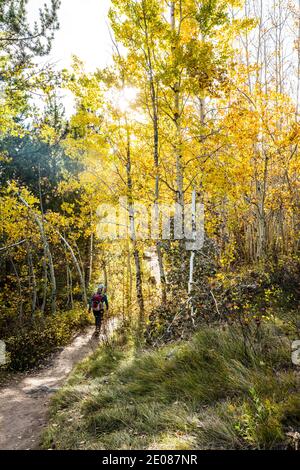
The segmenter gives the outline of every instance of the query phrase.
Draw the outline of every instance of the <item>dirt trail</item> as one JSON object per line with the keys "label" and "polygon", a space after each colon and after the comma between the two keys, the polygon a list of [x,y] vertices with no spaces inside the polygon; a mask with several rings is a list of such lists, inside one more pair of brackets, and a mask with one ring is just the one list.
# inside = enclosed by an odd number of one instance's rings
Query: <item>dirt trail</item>
{"label": "dirt trail", "polygon": [[[55,356],[51,364],[43,370],[34,371],[28,374],[17,374],[4,388],[0,389],[0,449],[26,450],[33,449],[37,449],[39,445],[41,433],[47,422],[47,412],[51,395],[63,385],[74,365],[85,357],[93,352],[104,337],[101,334],[98,338],[93,335],[94,327],[86,329],[85,333],[77,335],[72,343]],[[109,336],[117,324],[113,318],[108,325],[106,334]]]}

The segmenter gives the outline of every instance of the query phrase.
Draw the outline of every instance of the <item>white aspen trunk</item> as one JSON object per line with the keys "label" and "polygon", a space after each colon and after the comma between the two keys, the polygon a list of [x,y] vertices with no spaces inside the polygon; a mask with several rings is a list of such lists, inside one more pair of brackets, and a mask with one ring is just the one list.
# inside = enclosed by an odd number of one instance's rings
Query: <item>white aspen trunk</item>
{"label": "white aspen trunk", "polygon": [[132,278],[131,260],[130,253],[130,249],[128,245],[127,247],[127,314],[130,314],[130,308],[132,300],[132,283],[133,285]]}
{"label": "white aspen trunk", "polygon": [[[176,80],[173,87],[174,100],[173,107],[174,105],[173,119],[176,129],[176,135],[174,147],[175,148],[176,170],[176,183],[177,187],[176,198],[176,202],[180,205],[183,215],[184,213],[184,203],[183,180],[182,153],[182,137],[181,122],[180,99],[180,78],[176,76]],[[173,0],[171,3],[171,24],[172,32],[177,34],[176,29],[175,3]],[[172,49],[173,58],[175,62],[176,46],[173,44]],[[184,215],[182,218],[182,232],[183,234],[184,220]],[[180,23],[177,30],[180,31]]]}
{"label": "white aspen trunk", "polygon": [[[192,289],[193,291],[193,284],[194,266],[195,252],[196,251],[192,250],[190,256],[189,274],[188,289],[188,293],[190,308],[191,317],[193,325],[194,325],[194,315],[193,296]],[[196,239],[196,192],[197,191],[193,190],[192,195],[192,211],[191,215],[192,219],[192,238],[195,243]]]}
{"label": "white aspen trunk", "polygon": [[90,236],[89,256],[89,265],[88,274],[87,287],[89,287],[91,283],[92,279],[93,267],[93,258],[94,240],[94,235],[92,232]]}
{"label": "white aspen trunk", "polygon": [[[157,92],[155,86],[151,50],[149,41],[149,37],[147,19],[147,12],[145,9],[145,3],[142,2],[144,25],[145,34],[147,50],[147,64],[148,68],[149,84],[152,108],[153,136],[153,155],[155,171],[154,205],[159,204],[159,184],[160,180],[159,167],[159,132],[158,109],[158,105]],[[160,276],[162,303],[166,303],[166,280],[161,247],[161,241],[157,239],[156,246],[157,256],[159,268]]]}
{"label": "white aspen trunk", "polygon": [[79,277],[82,291],[82,298],[86,306],[87,304],[87,296],[85,284],[84,274],[81,269],[80,265],[74,251],[66,239],[60,232],[56,230],[56,232],[60,237],[62,241],[63,241],[70,252],[71,255],[75,265],[78,272]]}
{"label": "white aspen trunk", "polygon": [[34,319],[35,314],[36,310],[37,300],[37,285],[35,273],[33,263],[32,254],[29,246],[27,246],[27,256],[28,260],[29,276],[29,284],[30,288],[32,291],[32,296],[31,307],[32,319]]}
{"label": "white aspen trunk", "polygon": [[48,270],[46,261],[44,255],[43,257],[42,263],[43,265],[43,295],[41,308],[41,312],[44,313],[46,305],[47,298],[47,294],[48,276]]}
{"label": "white aspen trunk", "polygon": [[67,289],[67,305],[70,306],[70,286],[69,271],[69,267],[66,261],[66,273]]}
{"label": "white aspen trunk", "polygon": [[264,161],[264,172],[262,181],[256,181],[256,191],[258,203],[257,204],[257,227],[258,231],[257,244],[257,249],[256,256],[258,260],[264,260],[266,256],[267,244],[267,230],[266,221],[265,206],[265,202],[267,187],[268,165],[268,158],[269,157],[265,156]]}
{"label": "white aspen trunk", "polygon": [[107,271],[106,262],[104,261],[102,266],[103,268],[104,284],[106,287],[107,289],[108,285],[108,276]]}
{"label": "white aspen trunk", "polygon": [[69,286],[69,293],[71,306],[72,310],[74,308],[73,293],[73,289],[72,272],[68,265],[67,269],[68,269]]}
{"label": "white aspen trunk", "polygon": [[136,239],[135,226],[135,220],[133,198],[132,178],[131,171],[131,150],[130,137],[129,130],[127,130],[127,158],[126,165],[127,179],[128,201],[128,208],[130,227],[130,237],[132,245],[135,264],[136,278],[136,287],[137,299],[139,307],[139,324],[138,326],[139,334],[140,339],[141,337],[144,325],[144,300],[143,295],[142,276],[141,263]]}
{"label": "white aspen trunk", "polygon": [[[46,260],[47,260],[48,255],[44,248],[44,254],[42,263],[43,265],[43,298],[41,308],[42,315],[44,313],[46,306],[47,298],[48,276],[48,269]],[[40,172],[40,163],[38,169],[38,178],[39,198],[41,213],[41,220],[43,228],[45,234],[45,228],[44,211],[42,197],[41,179]],[[53,280],[52,276],[54,275],[55,287],[55,293],[56,291],[56,284],[54,270],[51,274],[51,269],[50,267],[51,284],[52,288],[51,295],[51,303],[52,313],[55,313],[54,308],[56,309],[56,298],[55,299],[55,307],[53,304]],[[53,264],[51,252],[50,254],[51,260],[52,264]],[[54,296],[56,297],[56,292]]]}
{"label": "white aspen trunk", "polygon": [[12,256],[9,253],[9,258],[13,268],[17,281],[18,288],[19,294],[19,312],[18,318],[20,323],[22,323],[23,317],[23,305],[24,301],[23,300],[23,292],[20,277],[18,273],[17,269],[13,260]]}
{"label": "white aspen trunk", "polygon": [[[248,75],[248,86],[250,94],[251,94],[252,90],[251,80],[250,67],[250,60],[249,41],[249,36],[247,31],[246,30],[245,37],[245,48],[246,60]],[[248,0],[246,0],[245,3],[245,16],[247,19],[249,15],[248,10]]]}
{"label": "white aspen trunk", "polygon": [[[262,35],[263,15],[263,5],[262,0],[260,0],[259,7],[260,8],[259,15],[258,37],[258,38],[256,54],[256,63],[258,66],[262,65],[261,62],[261,51]],[[258,67],[256,73],[256,83],[261,83],[261,79],[262,67]]]}
{"label": "white aspen trunk", "polygon": [[[86,277],[85,266],[83,262],[79,248],[76,242],[77,241],[74,241],[74,245],[75,245],[78,256],[77,258],[80,266],[82,275],[85,285],[86,286]],[[86,287],[84,288],[86,289]]]}
{"label": "white aspen trunk", "polygon": [[21,195],[17,193],[17,195],[20,200],[28,209],[32,215],[39,229],[41,236],[45,255],[48,260],[50,273],[51,285],[51,310],[54,315],[56,312],[56,293],[57,295],[56,281],[53,261],[52,256],[49,245],[46,235],[44,227],[43,219],[42,217],[42,221],[39,216],[33,211],[25,199]]}

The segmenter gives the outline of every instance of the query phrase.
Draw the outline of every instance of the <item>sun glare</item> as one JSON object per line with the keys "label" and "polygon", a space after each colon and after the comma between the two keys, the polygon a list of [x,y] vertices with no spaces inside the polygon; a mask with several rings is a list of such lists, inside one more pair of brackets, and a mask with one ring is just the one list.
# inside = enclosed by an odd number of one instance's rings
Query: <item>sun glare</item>
{"label": "sun glare", "polygon": [[132,87],[124,87],[124,89],[119,93],[118,100],[118,105],[119,109],[123,112],[130,110],[132,105],[134,102],[137,96],[137,89]]}

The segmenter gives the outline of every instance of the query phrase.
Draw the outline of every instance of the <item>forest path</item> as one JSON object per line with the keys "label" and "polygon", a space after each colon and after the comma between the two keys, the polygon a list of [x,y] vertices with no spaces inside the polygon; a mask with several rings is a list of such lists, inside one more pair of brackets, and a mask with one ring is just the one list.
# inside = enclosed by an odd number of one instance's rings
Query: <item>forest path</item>
{"label": "forest path", "polygon": [[[99,337],[95,337],[93,327],[89,327],[85,332],[76,336],[70,345],[63,348],[60,352],[56,354],[51,362],[46,368],[32,371],[33,372],[16,374],[10,382],[0,390],[0,449],[24,450],[37,449],[39,446],[41,433],[47,422],[47,414],[51,395],[57,391],[65,382],[75,364],[96,350],[100,342],[106,337],[102,333]],[[111,319],[107,325],[105,333],[108,337],[115,328],[117,323],[116,319]]]}

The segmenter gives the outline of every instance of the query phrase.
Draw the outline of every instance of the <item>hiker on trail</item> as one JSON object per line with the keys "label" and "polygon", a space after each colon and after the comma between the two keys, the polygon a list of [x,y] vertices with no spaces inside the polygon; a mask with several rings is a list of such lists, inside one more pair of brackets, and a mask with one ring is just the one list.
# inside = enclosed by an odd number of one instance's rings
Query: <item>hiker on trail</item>
{"label": "hiker on trail", "polygon": [[100,331],[104,313],[104,303],[106,306],[106,312],[108,309],[108,301],[107,296],[105,293],[105,288],[104,284],[100,284],[97,289],[97,292],[93,294],[93,295],[90,300],[89,305],[89,313],[92,309],[95,317],[95,321],[96,333],[99,333]]}

